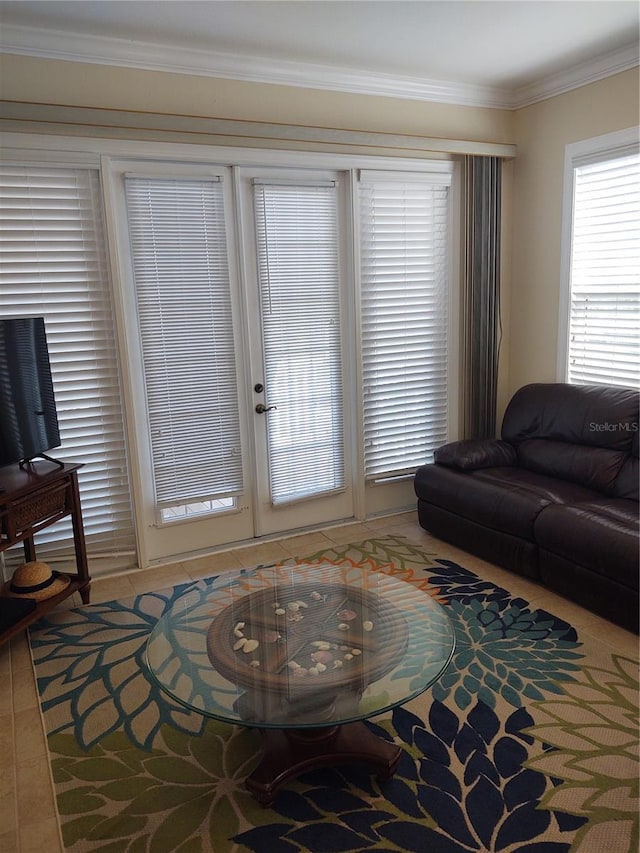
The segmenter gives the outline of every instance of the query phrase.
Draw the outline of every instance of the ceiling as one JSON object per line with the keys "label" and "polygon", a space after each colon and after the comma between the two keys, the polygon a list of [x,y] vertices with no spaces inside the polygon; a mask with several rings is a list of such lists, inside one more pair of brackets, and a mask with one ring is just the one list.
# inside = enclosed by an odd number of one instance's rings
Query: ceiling
{"label": "ceiling", "polygon": [[638,62],[640,4],[633,0],[379,0],[187,0],[60,0],[0,2],[0,51],[9,52],[289,84],[496,106],[517,106],[635,66]]}

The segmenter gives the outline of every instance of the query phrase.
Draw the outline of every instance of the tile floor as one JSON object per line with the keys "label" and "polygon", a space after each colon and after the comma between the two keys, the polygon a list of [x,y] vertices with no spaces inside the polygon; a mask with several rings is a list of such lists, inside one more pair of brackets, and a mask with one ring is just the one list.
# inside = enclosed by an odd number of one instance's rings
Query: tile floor
{"label": "tile floor", "polygon": [[[483,561],[432,537],[418,525],[415,514],[411,512],[362,523],[350,524],[221,552],[189,561],[121,576],[95,580],[92,584],[91,601],[96,603],[164,587],[191,579],[195,580],[231,568],[252,567],[258,564],[306,554],[336,544],[358,541],[376,535],[398,534],[420,543],[437,556],[451,559],[521,596],[537,607],[543,607],[625,654],[636,656],[638,652],[638,637],[529,581]],[[0,647],[0,750],[0,852],[9,853],[58,853],[62,851],[41,717],[39,709],[29,648],[25,634]],[[64,602],[64,606],[75,607],[81,604],[78,594]]]}

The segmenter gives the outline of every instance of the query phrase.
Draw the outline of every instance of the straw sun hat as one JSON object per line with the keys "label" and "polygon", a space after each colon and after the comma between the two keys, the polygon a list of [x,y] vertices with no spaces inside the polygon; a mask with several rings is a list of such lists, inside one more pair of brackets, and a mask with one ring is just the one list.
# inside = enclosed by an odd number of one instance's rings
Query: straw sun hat
{"label": "straw sun hat", "polygon": [[7,586],[7,594],[14,597],[27,598],[38,600],[44,600],[54,596],[63,591],[69,584],[71,580],[68,576],[52,570],[48,564],[38,561],[34,561],[23,564],[16,569],[10,582]]}

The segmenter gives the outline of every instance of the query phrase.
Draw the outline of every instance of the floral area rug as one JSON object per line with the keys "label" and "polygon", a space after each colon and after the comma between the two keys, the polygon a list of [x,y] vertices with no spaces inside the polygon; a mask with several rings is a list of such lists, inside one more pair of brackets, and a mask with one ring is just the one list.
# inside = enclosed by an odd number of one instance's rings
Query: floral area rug
{"label": "floral area rug", "polygon": [[593,641],[583,641],[571,626],[450,561],[430,554],[402,537],[384,537],[322,551],[298,561],[360,566],[396,575],[422,588],[444,605],[456,629],[456,655],[436,686],[404,706],[368,722],[374,732],[402,747],[402,759],[394,779],[381,783],[360,767],[325,769],[300,776],[280,790],[273,809],[261,808],[244,789],[243,780],[258,762],[259,733],[206,719],[169,702],[147,675],[143,661],[145,642],[158,617],[179,598],[214,581],[209,579],[119,601],[86,606],[50,616],[32,628],[30,636],[64,843],[67,851],[113,853],[349,853],[411,851],[418,853],[564,853],[635,853],[638,849],[638,664]]}

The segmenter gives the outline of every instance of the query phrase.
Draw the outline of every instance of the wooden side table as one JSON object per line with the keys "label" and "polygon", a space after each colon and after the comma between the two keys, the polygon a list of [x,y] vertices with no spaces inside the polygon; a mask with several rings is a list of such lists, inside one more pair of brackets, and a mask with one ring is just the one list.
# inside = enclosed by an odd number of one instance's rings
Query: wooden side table
{"label": "wooden side table", "polygon": [[84,604],[89,603],[90,576],[89,576],[77,474],[82,464],[66,463],[62,466],[45,460],[37,460],[21,468],[18,464],[0,468],[0,553],[22,541],[26,562],[37,560],[34,538],[37,533],[67,516],[71,517],[74,541],[77,572],[70,575],[71,583],[60,593],[37,603],[34,609],[0,632],[0,644],[15,636],[78,589]]}

